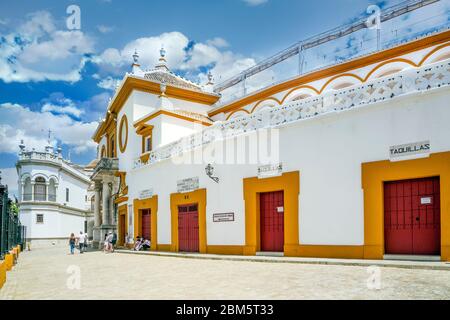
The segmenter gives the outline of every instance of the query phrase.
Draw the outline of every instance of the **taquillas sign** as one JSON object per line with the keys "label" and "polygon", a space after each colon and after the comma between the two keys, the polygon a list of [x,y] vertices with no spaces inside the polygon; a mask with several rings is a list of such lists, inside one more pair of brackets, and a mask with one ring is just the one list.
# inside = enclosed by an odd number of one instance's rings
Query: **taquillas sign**
{"label": "taquillas sign", "polygon": [[390,157],[392,158],[396,158],[413,155],[421,154],[425,154],[429,153],[431,148],[430,143],[430,141],[422,141],[424,142],[419,142],[408,144],[390,147]]}

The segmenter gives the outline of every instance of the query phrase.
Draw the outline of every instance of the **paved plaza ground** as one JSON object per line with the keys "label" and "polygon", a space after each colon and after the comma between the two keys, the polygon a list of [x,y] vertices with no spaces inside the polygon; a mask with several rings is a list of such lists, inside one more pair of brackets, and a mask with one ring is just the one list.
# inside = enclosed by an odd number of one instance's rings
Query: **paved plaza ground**
{"label": "paved plaza ground", "polygon": [[[237,261],[205,260],[115,253],[90,252],[83,254],[68,255],[68,248],[52,247],[50,248],[37,248],[30,252],[22,252],[17,267],[7,274],[7,282],[0,292],[0,299],[450,299],[450,271],[443,270],[406,269],[386,267],[381,267],[381,290],[369,289],[367,285],[369,274],[365,266],[343,266]],[[76,281],[79,270],[80,282]]]}

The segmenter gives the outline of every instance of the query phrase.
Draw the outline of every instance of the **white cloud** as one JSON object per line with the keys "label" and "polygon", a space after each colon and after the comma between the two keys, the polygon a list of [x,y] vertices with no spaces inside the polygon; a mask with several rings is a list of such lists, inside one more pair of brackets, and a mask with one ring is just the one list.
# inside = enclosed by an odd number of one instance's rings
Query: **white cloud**
{"label": "white cloud", "polygon": [[[138,38],[128,43],[121,49],[111,48],[105,49],[102,54],[92,60],[108,71],[113,67],[117,70],[117,67],[129,68],[132,61],[132,56],[137,49],[140,57],[139,61],[142,66],[151,68],[155,65],[159,58],[159,51],[163,45],[167,53],[168,64],[170,68],[175,68],[182,64],[186,55],[184,48],[188,45],[189,40],[186,36],[179,32],[172,32],[168,33],[164,33],[158,36]],[[119,70],[121,75],[123,75],[123,70]]]}
{"label": "white cloud", "polygon": [[218,48],[224,48],[229,46],[229,43],[224,39],[220,37],[216,37],[216,38],[208,40],[205,42],[209,45],[214,46]]}
{"label": "white cloud", "polygon": [[81,55],[85,53],[93,51],[93,43],[91,39],[87,37],[80,31],[56,31],[52,34],[52,38],[48,41],[35,42],[30,45],[25,47],[23,51],[18,58],[21,62],[29,64],[39,62],[45,59],[49,59],[53,61],[60,59],[66,59],[73,55]]}
{"label": "white cloud", "polygon": [[65,114],[74,116],[78,118],[84,113],[84,111],[77,108],[76,108],[74,104],[72,103],[69,105],[65,106],[61,106],[55,105],[49,103],[45,103],[41,109],[42,112],[49,112],[59,114]]}
{"label": "white cloud", "polygon": [[257,6],[265,3],[269,1],[267,0],[242,0],[250,6]]}
{"label": "white cloud", "polygon": [[98,124],[96,121],[90,122],[84,122],[73,119],[66,114],[55,114],[48,112],[43,112],[33,111],[26,107],[17,104],[5,103],[0,105],[0,142],[0,153],[18,153],[18,143],[23,139],[28,149],[44,150],[43,149],[47,142],[46,132],[50,129],[54,134],[57,139],[70,146],[75,153],[82,153],[95,150],[96,146],[95,142],[90,139]]}
{"label": "white cloud", "polygon": [[76,31],[58,30],[54,20],[50,13],[46,11],[39,11],[27,16],[28,20],[17,28],[17,31],[11,32],[7,34],[0,34],[0,79],[8,83],[13,82],[44,81],[46,80],[75,82],[81,79],[80,71],[82,70],[87,60],[86,55],[94,51],[94,40],[81,31]]}
{"label": "white cloud", "polygon": [[103,25],[98,25],[97,28],[98,31],[104,34],[112,32],[114,29],[114,27]]}
{"label": "white cloud", "polygon": [[120,79],[116,79],[111,77],[112,76],[109,76],[105,78],[100,80],[97,84],[97,86],[106,90],[112,90],[112,91],[116,89],[116,87],[120,81]]}
{"label": "white cloud", "polygon": [[14,198],[14,194],[17,198],[18,194],[18,178],[17,171],[15,167],[11,168],[0,168],[2,178],[1,183],[8,186],[8,190],[9,196],[12,200]]}
{"label": "white cloud", "polygon": [[203,67],[211,70],[217,81],[223,80],[236,74],[255,64],[255,60],[241,56],[229,50],[222,50],[228,46],[227,40],[218,37],[202,42],[194,42],[185,35],[179,32],[169,32],[157,36],[140,38],[132,41],[127,44],[122,48],[109,48],[105,50],[98,56],[92,60],[99,65],[101,75],[96,75],[97,79],[102,76],[105,78],[97,84],[104,88],[111,88],[114,86],[114,78],[111,74],[117,77],[122,77],[125,71],[129,71],[132,61],[132,55],[136,49],[140,57],[139,62],[144,70],[153,68],[158,61],[160,47],[164,45],[167,61],[171,70],[184,72],[186,76],[192,80],[202,83],[206,83],[207,77],[205,73],[200,71]]}

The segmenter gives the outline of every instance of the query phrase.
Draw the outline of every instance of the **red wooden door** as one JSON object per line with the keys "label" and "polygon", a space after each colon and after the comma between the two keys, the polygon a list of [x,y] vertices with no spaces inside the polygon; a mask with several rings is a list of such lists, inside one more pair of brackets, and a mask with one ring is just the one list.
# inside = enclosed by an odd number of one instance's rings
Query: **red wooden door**
{"label": "red wooden door", "polygon": [[262,193],[260,195],[260,229],[261,251],[272,252],[284,252],[284,192],[279,190],[278,192]]}
{"label": "red wooden door", "polygon": [[126,233],[125,229],[126,223],[126,216],[125,214],[121,214],[120,216],[119,214],[119,230],[118,243],[121,245],[127,245],[125,237]]}
{"label": "red wooden door", "polygon": [[440,254],[440,184],[439,177],[430,178],[389,182],[385,183],[384,187],[385,233],[385,253],[390,254],[434,255]]}
{"label": "red wooden door", "polygon": [[198,204],[193,205],[179,206],[178,209],[178,227],[179,249],[180,252],[199,252],[199,234],[198,211]]}
{"label": "red wooden door", "polygon": [[150,240],[151,238],[151,210],[147,209],[143,209],[145,210],[141,210],[141,236],[146,239]]}

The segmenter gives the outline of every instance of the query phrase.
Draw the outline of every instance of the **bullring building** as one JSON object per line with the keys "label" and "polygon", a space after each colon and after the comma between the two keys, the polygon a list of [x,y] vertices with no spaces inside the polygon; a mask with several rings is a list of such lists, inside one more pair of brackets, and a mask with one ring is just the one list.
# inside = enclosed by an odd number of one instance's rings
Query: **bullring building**
{"label": "bullring building", "polygon": [[[217,93],[211,75],[203,86],[184,79],[169,70],[165,51],[161,49],[160,60],[152,70],[142,70],[136,53],[131,73],[125,75],[93,137],[98,144],[98,164],[110,161],[113,165],[102,168],[117,188],[112,199],[117,212],[111,224],[117,225],[119,244],[123,245],[127,236],[144,236],[151,239],[151,250],[161,251],[245,255],[268,254],[301,257],[383,259],[407,257],[450,261],[450,31],[442,31],[318,69],[231,99],[225,99]],[[94,214],[100,219],[100,203],[95,203]]]}

